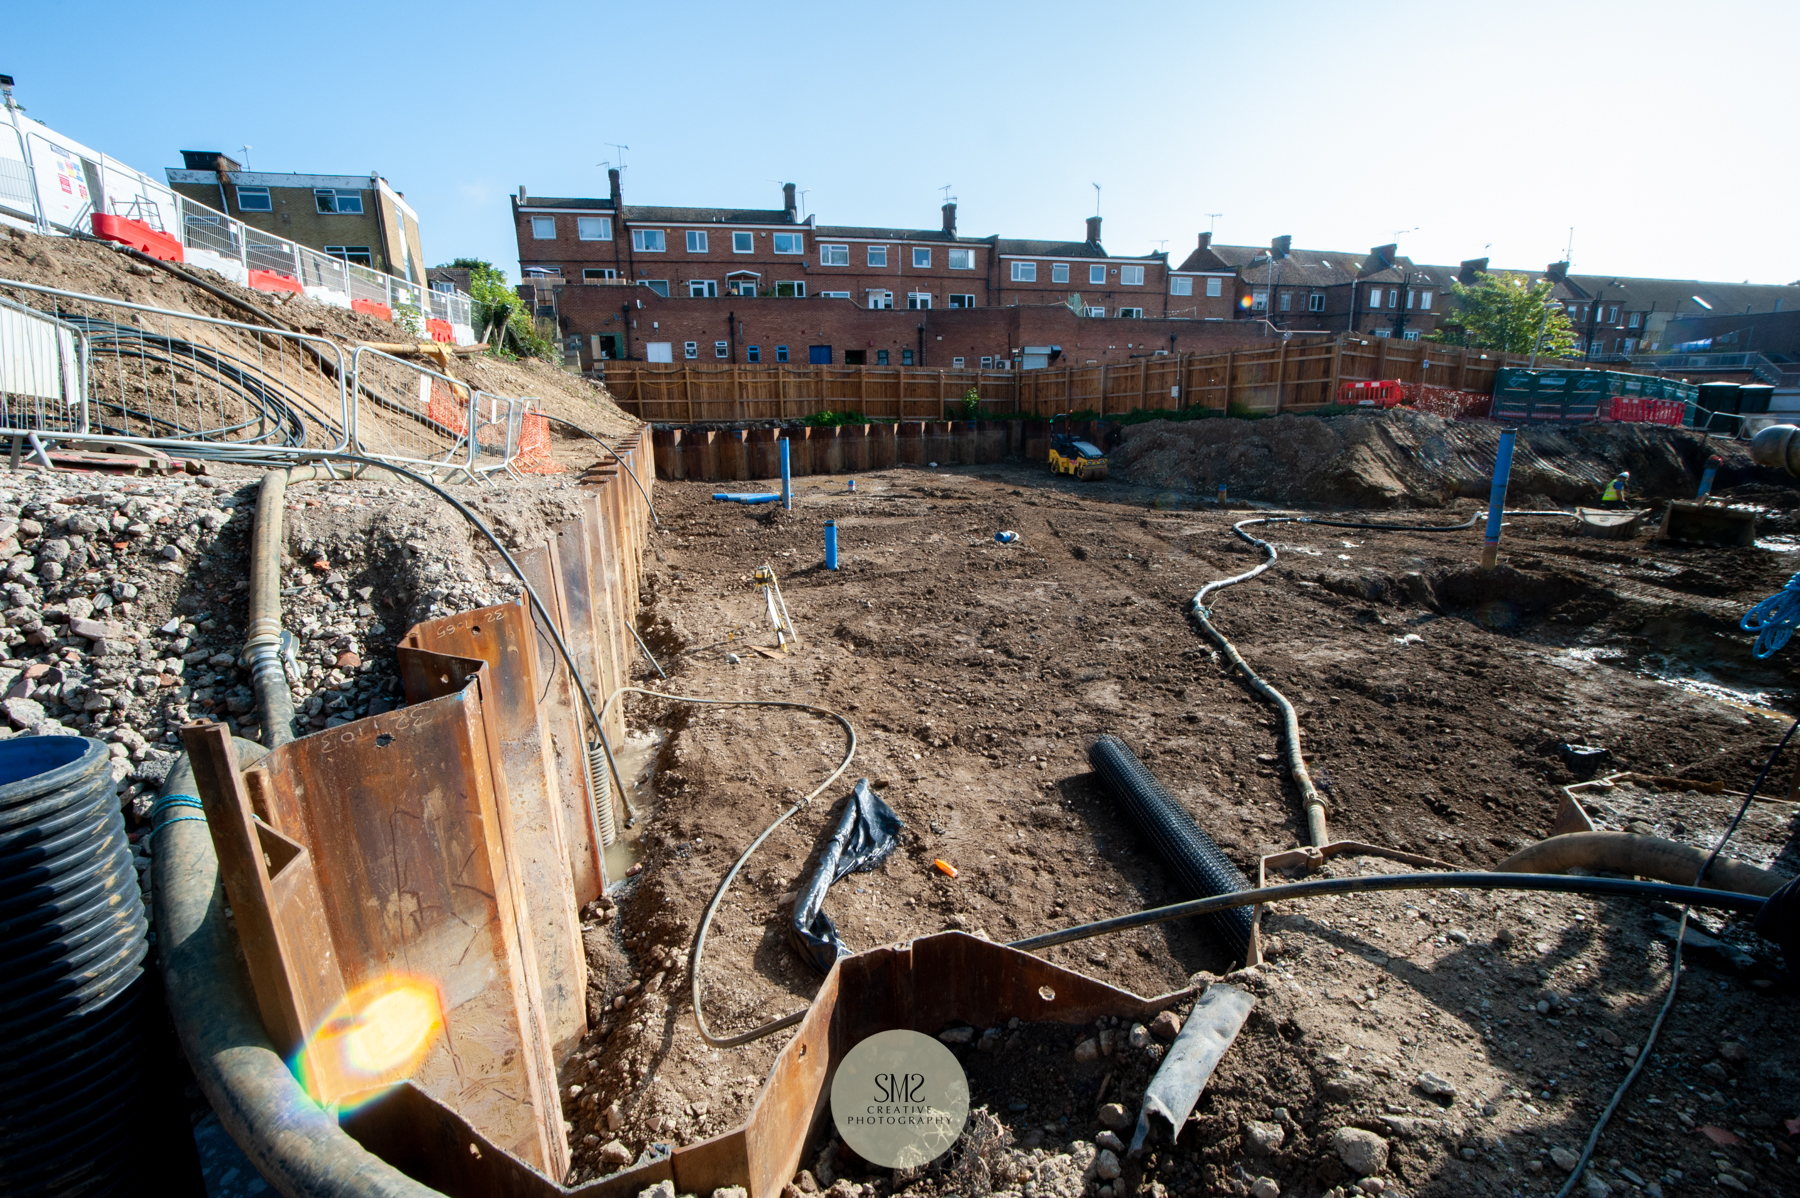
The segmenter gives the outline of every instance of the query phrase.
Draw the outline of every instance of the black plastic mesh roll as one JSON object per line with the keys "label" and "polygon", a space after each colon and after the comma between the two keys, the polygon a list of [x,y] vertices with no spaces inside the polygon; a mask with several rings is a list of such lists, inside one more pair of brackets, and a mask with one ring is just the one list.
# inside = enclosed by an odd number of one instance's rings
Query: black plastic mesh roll
{"label": "black plastic mesh roll", "polygon": [[80,737],[52,736],[0,740],[0,1044],[0,1194],[98,1195],[142,1188],[143,1176],[126,1158],[137,1141],[124,1132],[140,1120],[144,986],[142,964],[147,952],[145,912],[104,743]]}
{"label": "black plastic mesh roll", "polygon": [[[1249,881],[1195,820],[1165,789],[1124,742],[1111,734],[1102,734],[1089,749],[1090,762],[1135,827],[1147,839],[1176,880],[1183,900],[1205,898],[1250,889]],[[1248,952],[1252,918],[1250,908],[1236,908],[1200,917],[1199,921],[1239,963]]]}

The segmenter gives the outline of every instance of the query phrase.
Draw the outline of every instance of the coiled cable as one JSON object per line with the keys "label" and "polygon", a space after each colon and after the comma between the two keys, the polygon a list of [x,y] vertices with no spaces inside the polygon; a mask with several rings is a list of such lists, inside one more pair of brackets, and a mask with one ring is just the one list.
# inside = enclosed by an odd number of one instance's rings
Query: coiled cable
{"label": "coiled cable", "polygon": [[1739,627],[1744,631],[1758,634],[1753,649],[1754,657],[1765,659],[1781,649],[1788,643],[1800,621],[1800,572],[1791,576],[1781,591],[1759,603],[1742,617]]}

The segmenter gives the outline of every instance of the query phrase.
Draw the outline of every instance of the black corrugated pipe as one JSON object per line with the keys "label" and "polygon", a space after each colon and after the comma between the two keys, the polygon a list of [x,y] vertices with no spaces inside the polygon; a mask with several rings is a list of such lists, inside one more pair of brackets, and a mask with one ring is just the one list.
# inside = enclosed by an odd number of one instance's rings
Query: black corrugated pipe
{"label": "black corrugated pipe", "polygon": [[144,958],[148,950],[144,906],[104,743],[78,736],[40,736],[0,740],[0,1044],[0,1193],[78,1195],[121,1192],[142,1183],[133,1128],[145,1115],[138,1107],[143,1069]]}
{"label": "black corrugated pipe", "polygon": [[[1201,899],[1249,890],[1250,882],[1187,811],[1167,791],[1124,742],[1112,734],[1103,734],[1089,748],[1089,759],[1106,786],[1178,881],[1178,889],[1189,899]],[[1247,908],[1238,907],[1205,916],[1201,922],[1237,960],[1247,956],[1253,917]]]}

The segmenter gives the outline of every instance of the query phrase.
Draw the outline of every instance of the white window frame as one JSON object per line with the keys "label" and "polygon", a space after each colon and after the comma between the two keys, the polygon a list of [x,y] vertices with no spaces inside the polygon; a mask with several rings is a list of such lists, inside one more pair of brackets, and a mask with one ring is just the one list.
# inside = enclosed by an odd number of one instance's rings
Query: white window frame
{"label": "white window frame", "polygon": [[1140,265],[1129,265],[1119,268],[1120,278],[1120,284],[1127,286],[1143,286],[1145,279],[1145,268]]}
{"label": "white window frame", "polygon": [[582,273],[583,283],[616,279],[618,277],[616,268],[583,268]]}
{"label": "white window frame", "polygon": [[867,249],[867,263],[868,267],[885,268],[888,264],[888,247],[884,245],[869,245]]}
{"label": "white window frame", "polygon": [[966,369],[966,358],[959,356],[952,358],[953,369]]}
{"label": "white window frame", "polygon": [[1407,293],[1406,306],[1408,310],[1416,309],[1418,294],[1417,292],[1409,289]]}
{"label": "white window frame", "polygon": [[971,293],[953,293],[948,296],[948,307],[955,309],[973,309],[976,305],[976,296]]}
{"label": "white window frame", "polygon": [[929,247],[912,247],[911,264],[913,269],[929,269],[931,265],[931,251]]}
{"label": "white window frame", "polygon": [[1379,310],[1382,306],[1384,290],[1379,286],[1374,286],[1369,289],[1367,299],[1368,309],[1372,311]]}
{"label": "white window frame", "polygon": [[985,370],[993,369],[994,358],[990,355],[980,357],[980,369]]}
{"label": "white window frame", "polygon": [[[347,263],[373,268],[373,254],[370,246],[328,245],[322,248],[324,253]],[[560,275],[560,267],[541,268],[548,272]]]}
{"label": "white window frame", "polygon": [[1635,330],[1640,327],[1640,313],[1633,312],[1628,314],[1628,327]]}
{"label": "white window frame", "polygon": [[1420,311],[1431,311],[1434,298],[1434,291],[1430,289],[1426,289],[1419,293],[1420,297],[1418,306]]}
{"label": "white window frame", "polygon": [[555,240],[557,236],[556,222],[554,216],[533,215],[530,219],[533,240]]}
{"label": "white window frame", "polygon": [[828,243],[819,243],[817,247],[820,255],[820,266],[849,266],[849,248],[848,244]]}
{"label": "white window frame", "polygon": [[684,359],[689,360],[696,360],[698,357],[698,342],[694,341],[686,341],[683,343]]}
{"label": "white window frame", "polygon": [[726,277],[726,291],[728,295],[749,296],[754,298],[760,291],[760,277],[753,272],[733,272]]}
{"label": "white window frame", "polygon": [[1324,308],[1325,298],[1324,294],[1316,292],[1309,294],[1307,304],[1307,311],[1315,313],[1323,312]]}
{"label": "white window frame", "polygon": [[1011,282],[1037,282],[1037,262],[1028,262],[1014,261],[1011,265]]}
{"label": "white window frame", "polygon": [[1278,303],[1279,311],[1284,312],[1291,312],[1292,308],[1293,292],[1286,292],[1280,293]]}
{"label": "white window frame", "polygon": [[1253,290],[1251,297],[1251,311],[1267,311],[1269,307],[1269,294],[1267,290]]}
{"label": "white window frame", "polygon": [[732,252],[746,254],[755,252],[755,234],[751,231],[733,231],[732,236]]}
{"label": "white window frame", "polygon": [[907,310],[931,310],[933,297],[932,293],[908,292]]}
{"label": "white window frame", "polygon": [[805,255],[804,234],[798,233],[775,233],[773,239],[773,252],[777,254],[792,255]]}
{"label": "white window frame", "polygon": [[609,241],[613,239],[611,217],[597,217],[577,216],[578,240],[585,241]]}
{"label": "white window frame", "polygon": [[666,237],[663,229],[633,229],[632,234],[633,252],[656,253],[666,252]]}
{"label": "white window frame", "polygon": [[893,306],[893,292],[888,290],[881,290],[871,289],[866,294],[867,308],[871,310],[891,310]]}
{"label": "white window frame", "polygon": [[[238,207],[241,212],[272,212],[272,197],[269,186],[238,186],[236,190]],[[244,201],[246,197],[262,200],[261,204],[246,204]]]}
{"label": "white window frame", "polygon": [[1107,280],[1107,267],[1102,264],[1090,264],[1088,274],[1089,285],[1104,285]]}
{"label": "white window frame", "polygon": [[1185,277],[1170,277],[1170,294],[1178,296],[1192,296],[1194,279]]}
{"label": "white window frame", "polygon": [[669,284],[667,280],[655,279],[638,280],[638,285],[645,287],[662,298],[670,298]]}
{"label": "white window frame", "polygon": [[1070,274],[1070,266],[1065,261],[1051,264],[1051,283],[1056,284],[1065,284],[1069,282]]}
{"label": "white window frame", "polygon": [[729,342],[720,340],[714,342],[715,356],[716,359],[726,359],[729,355]]}
{"label": "white window frame", "polygon": [[972,249],[958,248],[952,248],[947,251],[947,265],[950,270],[975,270],[975,253]]}
{"label": "white window frame", "polygon": [[687,281],[688,298],[717,298],[718,293],[716,280],[701,280],[691,279]]}
{"label": "white window frame", "polygon": [[[325,188],[314,188],[315,206],[319,214],[364,215],[364,207],[360,191]],[[324,206],[328,196],[330,207]],[[345,207],[351,203],[354,207]]]}
{"label": "white window frame", "polygon": [[1222,296],[1223,279],[1218,277],[1210,277],[1206,279],[1205,295],[1210,298],[1217,298]]}
{"label": "white window frame", "polygon": [[[775,282],[775,293],[777,297],[790,298],[806,298],[806,283],[802,280],[786,280]],[[784,294],[783,287],[790,289]]]}
{"label": "white window frame", "polygon": [[1144,311],[1142,307],[1121,307],[1116,310],[1116,318],[1125,318],[1142,319]]}
{"label": "white window frame", "polygon": [[1415,329],[1407,329],[1403,335],[1404,339],[1408,341],[1417,341],[1421,339],[1421,330]]}
{"label": "white window frame", "polygon": [[1399,293],[1398,289],[1389,289],[1387,306],[1390,310],[1399,308]]}
{"label": "white window frame", "polygon": [[686,251],[690,253],[707,253],[709,242],[707,231],[701,230],[686,230],[685,236]]}
{"label": "white window frame", "polygon": [[816,294],[821,298],[850,300],[852,297],[851,292],[839,290],[832,291],[822,291]]}
{"label": "white window frame", "polygon": [[1107,309],[1103,306],[1084,306],[1083,311],[1084,316],[1099,318],[1105,318]]}

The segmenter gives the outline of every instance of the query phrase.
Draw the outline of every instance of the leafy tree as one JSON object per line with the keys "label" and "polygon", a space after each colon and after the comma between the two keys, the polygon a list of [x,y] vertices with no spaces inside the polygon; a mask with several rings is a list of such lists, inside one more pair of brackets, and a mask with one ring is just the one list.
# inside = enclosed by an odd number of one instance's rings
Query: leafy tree
{"label": "leafy tree", "polygon": [[1547,278],[1533,286],[1517,275],[1484,273],[1473,286],[1455,283],[1451,286],[1460,308],[1448,323],[1452,326],[1433,333],[1428,339],[1518,354],[1532,354],[1535,347],[1543,358],[1572,357],[1577,334],[1561,306],[1553,308],[1550,296],[1555,284]]}
{"label": "leafy tree", "polygon": [[534,356],[554,359],[557,355],[556,346],[538,333],[524,302],[508,284],[504,273],[485,260],[458,257],[442,269],[461,269],[470,271],[470,294],[472,302],[472,315],[478,335],[490,342],[490,351],[500,356]]}

